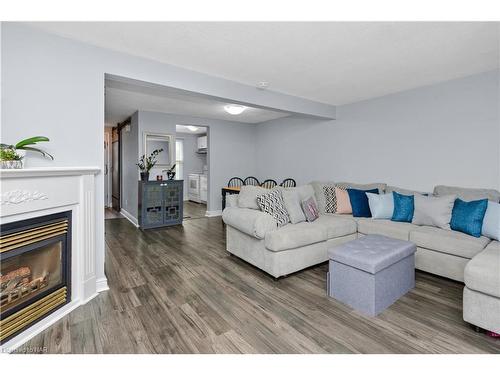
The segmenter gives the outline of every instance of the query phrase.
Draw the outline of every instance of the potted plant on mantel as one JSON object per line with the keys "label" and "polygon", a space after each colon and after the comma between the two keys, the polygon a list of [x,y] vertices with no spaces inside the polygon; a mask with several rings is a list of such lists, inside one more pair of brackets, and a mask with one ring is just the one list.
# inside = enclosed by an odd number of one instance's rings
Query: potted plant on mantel
{"label": "potted plant on mantel", "polygon": [[49,138],[42,136],[36,136],[22,140],[15,145],[0,143],[0,169],[22,169],[24,166],[24,158],[27,151],[31,151],[39,153],[43,156],[52,160],[54,160],[53,156],[46,152],[36,147],[31,146],[41,142],[45,142],[49,141]]}
{"label": "potted plant on mantel", "polygon": [[140,158],[138,163],[136,165],[139,167],[140,171],[141,181],[148,181],[149,179],[149,173],[152,168],[156,165],[158,155],[164,150],[162,149],[156,149],[147,157],[144,155]]}

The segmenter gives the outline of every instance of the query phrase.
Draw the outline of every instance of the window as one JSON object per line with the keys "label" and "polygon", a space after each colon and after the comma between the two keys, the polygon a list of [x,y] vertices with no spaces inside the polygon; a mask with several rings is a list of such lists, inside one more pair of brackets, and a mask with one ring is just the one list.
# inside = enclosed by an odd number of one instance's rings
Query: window
{"label": "window", "polygon": [[183,172],[184,152],[183,146],[184,144],[183,139],[176,139],[176,162],[175,160],[176,165],[175,170],[177,179],[184,179]]}

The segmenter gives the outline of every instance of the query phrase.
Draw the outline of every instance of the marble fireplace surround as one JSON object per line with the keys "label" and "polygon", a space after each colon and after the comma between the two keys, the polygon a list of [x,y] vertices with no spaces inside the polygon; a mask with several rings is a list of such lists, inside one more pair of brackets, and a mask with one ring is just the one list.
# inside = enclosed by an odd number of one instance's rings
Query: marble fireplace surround
{"label": "marble fireplace surround", "polygon": [[96,246],[95,229],[96,225],[95,188],[95,175],[101,171],[98,167],[61,167],[57,168],[35,168],[15,170],[0,170],[0,223],[2,224],[29,219],[34,217],[72,210],[72,248],[71,271],[71,301],[45,318],[8,341],[1,346],[1,352],[8,352],[15,349],[51,325],[77,307],[86,303],[93,298],[100,292],[108,289],[106,278],[97,278],[96,267]]}

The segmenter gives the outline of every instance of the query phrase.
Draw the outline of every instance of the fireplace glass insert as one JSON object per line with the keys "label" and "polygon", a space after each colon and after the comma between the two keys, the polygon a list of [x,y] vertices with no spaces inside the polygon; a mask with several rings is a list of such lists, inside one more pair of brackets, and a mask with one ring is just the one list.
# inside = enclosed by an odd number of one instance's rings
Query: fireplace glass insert
{"label": "fireplace glass insert", "polygon": [[70,266],[71,232],[71,211],[60,213],[2,225],[0,231],[0,341],[3,342],[13,337],[66,303],[70,300]]}

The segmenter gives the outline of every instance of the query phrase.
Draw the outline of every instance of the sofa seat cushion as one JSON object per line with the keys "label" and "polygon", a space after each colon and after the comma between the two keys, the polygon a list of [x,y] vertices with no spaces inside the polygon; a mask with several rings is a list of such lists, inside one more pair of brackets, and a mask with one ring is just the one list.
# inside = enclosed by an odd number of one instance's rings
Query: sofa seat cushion
{"label": "sofa seat cushion", "polygon": [[303,222],[296,224],[289,224],[282,227],[277,230],[268,232],[265,236],[265,247],[270,250],[276,252],[301,247],[327,240],[327,231],[324,226],[316,223],[317,220],[311,223],[307,222]]}
{"label": "sofa seat cushion", "polygon": [[277,230],[277,222],[268,214],[254,209],[234,207],[225,207],[222,217],[225,224],[233,227],[249,235],[259,239],[264,239],[266,234],[271,231]]}
{"label": "sofa seat cushion", "polygon": [[423,226],[411,231],[410,236],[410,241],[415,243],[419,247],[420,247],[470,259],[483,250],[491,240],[483,236],[478,238],[459,232],[451,230],[445,230],[433,227]]}
{"label": "sofa seat cushion", "polygon": [[365,235],[372,234],[378,234],[387,236],[392,238],[404,240],[408,241],[410,231],[414,229],[418,228],[418,226],[405,222],[397,222],[389,220],[381,219],[370,219],[366,218],[364,219],[358,220],[358,232]]}
{"label": "sofa seat cushion", "polygon": [[320,217],[311,224],[322,226],[326,231],[327,237],[328,240],[356,233],[357,231],[357,226],[356,221],[351,218],[347,217],[344,218],[342,217],[330,215],[320,215]]}
{"label": "sofa seat cushion", "polygon": [[500,298],[500,242],[494,241],[487,246],[485,250],[481,252],[469,261],[465,268],[464,278],[466,286],[470,289],[499,298]]}

